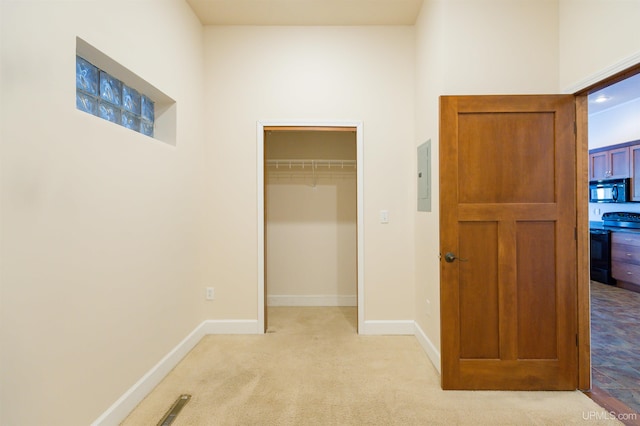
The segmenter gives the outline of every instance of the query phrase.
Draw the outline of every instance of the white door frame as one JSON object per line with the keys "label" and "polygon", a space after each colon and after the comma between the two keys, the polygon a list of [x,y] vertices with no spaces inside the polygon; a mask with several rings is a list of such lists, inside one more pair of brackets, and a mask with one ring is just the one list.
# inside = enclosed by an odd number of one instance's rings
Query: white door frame
{"label": "white door frame", "polygon": [[256,160],[257,178],[258,256],[257,304],[258,312],[258,333],[262,333],[265,328],[265,314],[264,310],[265,302],[264,285],[265,281],[264,270],[265,263],[264,236],[265,225],[264,221],[265,211],[264,188],[264,127],[276,126],[327,127],[356,127],[357,169],[357,295],[358,333],[362,335],[364,328],[364,263],[364,178],[363,155],[364,151],[363,126],[362,121],[257,121],[257,156]]}

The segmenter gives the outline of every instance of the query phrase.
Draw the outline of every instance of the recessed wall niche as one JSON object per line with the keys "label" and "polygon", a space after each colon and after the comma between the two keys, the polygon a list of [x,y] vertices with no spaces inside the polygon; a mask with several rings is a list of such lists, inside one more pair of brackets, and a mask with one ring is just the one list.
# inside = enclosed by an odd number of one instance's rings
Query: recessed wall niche
{"label": "recessed wall niche", "polygon": [[[155,139],[176,146],[176,101],[148,82],[99,50],[80,38],[76,36],[76,57],[81,58],[97,68],[98,75],[102,72],[107,74],[133,91],[141,94],[141,103],[151,103],[153,107],[153,130],[143,128],[138,132],[151,136]],[[99,110],[96,114],[88,112],[100,118]],[[141,114],[140,119],[149,123]],[[118,124],[128,127],[120,122]],[[98,93],[97,99],[101,98]]]}

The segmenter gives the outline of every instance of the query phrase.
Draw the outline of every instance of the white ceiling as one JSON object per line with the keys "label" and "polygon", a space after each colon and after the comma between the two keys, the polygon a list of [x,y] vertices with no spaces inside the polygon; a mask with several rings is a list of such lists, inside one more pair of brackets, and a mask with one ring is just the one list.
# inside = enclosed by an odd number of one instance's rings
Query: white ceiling
{"label": "white ceiling", "polygon": [[[620,82],[607,87],[589,95],[588,112],[591,115],[620,105],[640,98],[640,74],[637,74]],[[600,97],[604,97],[605,101],[601,102],[595,102]]]}
{"label": "white ceiling", "polygon": [[186,0],[200,20],[203,25],[386,25],[413,25],[419,13],[423,0]]}

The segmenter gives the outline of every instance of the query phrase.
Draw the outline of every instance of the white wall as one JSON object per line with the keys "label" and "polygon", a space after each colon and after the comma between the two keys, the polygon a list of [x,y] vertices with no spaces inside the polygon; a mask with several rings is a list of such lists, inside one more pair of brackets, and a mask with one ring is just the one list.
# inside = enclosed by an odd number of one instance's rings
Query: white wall
{"label": "white wall", "polygon": [[560,58],[559,77],[560,89],[569,93],[573,93],[605,78],[623,69],[640,62],[640,26],[637,21],[640,14],[640,2],[636,0],[559,0],[559,36]]}
{"label": "white wall", "polygon": [[[195,300],[202,297],[199,272],[199,241],[203,138],[201,89],[203,85],[202,28],[187,4],[179,0],[128,2],[2,1],[1,100],[2,104],[1,207],[1,308],[0,425],[75,425],[91,423],[200,323]],[[75,109],[75,56],[77,35],[177,100],[177,146],[167,145]]]}
{"label": "white wall", "polygon": [[[364,219],[365,319],[402,320],[413,318],[414,279],[413,172],[415,168],[413,151],[414,129],[414,36],[413,27],[207,27],[205,31],[207,126],[208,202],[211,207],[206,277],[216,284],[216,300],[211,304],[202,303],[209,318],[257,319],[257,248],[256,240],[258,216],[256,162],[256,125],[259,120],[351,120],[363,122],[364,144]],[[378,222],[378,213],[382,208],[390,211],[390,223],[384,226]],[[232,186],[222,187],[215,182],[230,182]]]}
{"label": "white wall", "polygon": [[[357,266],[356,221],[357,217],[356,188],[356,170],[354,165],[337,162],[331,167],[321,164],[312,170],[312,164],[288,166],[285,160],[278,164],[266,167],[266,220],[266,273],[268,304],[274,306],[281,305],[298,306],[355,305],[357,289]],[[270,160],[302,159],[331,160],[356,160],[356,132],[289,132],[270,132],[265,139],[266,158]]]}
{"label": "white wall", "polygon": [[[416,146],[428,139],[432,140],[432,159],[434,187],[438,185],[438,96],[464,94],[517,94],[557,92],[557,3],[553,1],[528,0],[515,2],[506,0],[468,1],[435,1],[426,0],[416,25],[417,96],[416,101]],[[438,192],[434,191],[433,213],[415,213],[416,219],[416,321],[436,350],[440,351],[439,276],[439,215]]]}
{"label": "white wall", "polygon": [[[637,23],[640,12],[640,2],[633,0],[590,0],[586,1],[570,0],[559,0],[560,20],[560,89],[571,92],[582,89],[624,69],[640,62],[640,27]],[[589,147],[593,148],[640,139],[638,113],[640,109],[638,102],[633,102],[589,117]],[[589,203],[589,220],[600,220],[602,213],[609,211],[620,211],[620,206]],[[633,204],[624,204],[624,211],[640,211],[640,206]]]}
{"label": "white wall", "polygon": [[269,176],[267,183],[267,279],[269,304],[291,303],[304,304],[326,303],[330,300],[355,303],[357,284],[356,275],[356,187],[355,172],[338,176],[338,171],[332,176],[326,173],[314,179],[311,174],[288,176],[286,172],[280,172],[279,176]]}
{"label": "white wall", "polygon": [[557,93],[558,83],[557,71],[558,65],[558,16],[556,0],[480,0],[454,0],[445,2],[443,52],[445,60],[443,94],[502,94]]}
{"label": "white wall", "polygon": [[415,320],[430,341],[434,352],[430,354],[432,360],[439,370],[440,366],[437,359],[440,348],[440,328],[439,247],[439,96],[444,93],[445,67],[444,20],[445,3],[440,1],[425,1],[416,24],[416,113],[415,120],[416,134],[415,145],[417,146],[431,138],[431,176],[432,188],[431,212],[414,212],[416,227],[414,242],[416,252],[415,281],[416,290],[415,303]]}
{"label": "white wall", "polygon": [[640,140],[640,98],[600,112],[589,115],[588,122],[589,149],[591,149],[633,141]]}

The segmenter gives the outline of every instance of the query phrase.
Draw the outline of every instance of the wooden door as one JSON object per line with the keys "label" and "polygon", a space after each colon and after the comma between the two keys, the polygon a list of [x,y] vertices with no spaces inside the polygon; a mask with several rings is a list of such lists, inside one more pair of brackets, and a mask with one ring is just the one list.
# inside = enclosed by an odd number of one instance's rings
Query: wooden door
{"label": "wooden door", "polygon": [[546,96],[466,96],[441,98],[440,179],[442,387],[448,389],[563,390],[577,388],[578,369],[577,356],[576,150],[574,97],[562,95]]}
{"label": "wooden door", "polygon": [[263,251],[264,255],[263,262],[263,275],[264,279],[263,286],[263,307],[264,317],[263,332],[267,334],[268,328],[268,287],[267,285],[268,277],[267,264],[268,266],[267,257],[268,253],[267,246],[268,241],[267,228],[268,219],[267,216],[268,207],[267,205],[268,201],[267,192],[267,164],[266,166],[267,154],[266,146],[267,138],[267,131],[263,129],[263,183],[262,187],[263,195]]}

